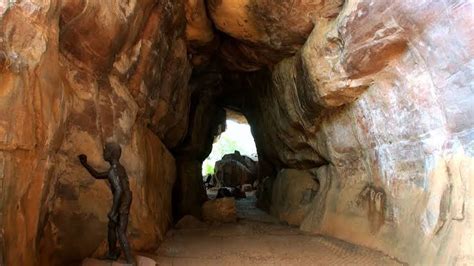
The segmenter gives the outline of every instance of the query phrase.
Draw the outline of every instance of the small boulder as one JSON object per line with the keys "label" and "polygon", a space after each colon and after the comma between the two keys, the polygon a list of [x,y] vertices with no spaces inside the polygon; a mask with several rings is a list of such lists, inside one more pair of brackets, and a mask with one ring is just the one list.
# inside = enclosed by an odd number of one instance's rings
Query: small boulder
{"label": "small boulder", "polygon": [[271,201],[271,213],[281,220],[286,222],[291,225],[295,225],[299,226],[311,208],[313,199],[317,194],[319,190],[319,185],[311,171],[292,169],[282,169],[279,173],[272,186]]}
{"label": "small boulder", "polygon": [[150,258],[142,256],[136,256],[136,258],[137,266],[155,266],[157,265],[156,261]]}
{"label": "small boulder", "polygon": [[203,219],[208,222],[222,222],[227,223],[232,222],[236,222],[237,218],[236,209],[235,198],[222,198],[208,201],[204,203],[202,207],[202,211]]}
{"label": "small boulder", "polygon": [[206,228],[207,226],[205,223],[199,220],[195,217],[191,215],[186,215],[178,221],[178,222],[175,226],[175,228],[180,229],[199,229]]}

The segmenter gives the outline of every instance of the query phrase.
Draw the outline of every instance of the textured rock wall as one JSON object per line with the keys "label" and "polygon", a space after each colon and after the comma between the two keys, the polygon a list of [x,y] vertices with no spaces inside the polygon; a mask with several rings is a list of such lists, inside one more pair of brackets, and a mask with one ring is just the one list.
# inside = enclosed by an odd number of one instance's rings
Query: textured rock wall
{"label": "textured rock wall", "polygon": [[286,222],[291,225],[295,225],[299,226],[308,214],[312,206],[312,201],[319,191],[319,185],[318,181],[314,179],[314,174],[306,170],[282,169],[278,174],[272,186],[271,213],[281,220]]}
{"label": "textured rock wall", "polygon": [[270,0],[209,0],[208,4],[209,14],[217,29],[224,33],[219,51],[226,65],[233,69],[247,71],[257,70],[263,66],[272,65],[284,58],[295,53],[304,43],[313,26],[314,18],[323,18],[334,17],[339,11],[343,1],[339,0],[320,1],[306,0],[291,1],[287,0],[274,1]]}
{"label": "textured rock wall", "polygon": [[226,114],[224,109],[217,104],[216,100],[216,96],[221,90],[218,85],[221,78],[220,74],[214,71],[200,71],[196,68],[190,81],[190,86],[193,91],[189,116],[189,130],[182,143],[173,150],[177,161],[178,179],[174,188],[173,195],[175,204],[174,209],[174,214],[176,221],[189,214],[199,218],[201,215],[201,206],[207,199],[206,193],[203,182],[202,171],[202,163],[211,152],[215,137],[224,131]]}
{"label": "textured rock wall", "polygon": [[474,44],[472,28],[474,7],[472,1],[420,1],[416,2],[359,0],[346,2],[338,18],[318,21],[308,40],[298,54],[282,61],[270,70],[263,70],[247,77],[252,96],[245,111],[255,135],[260,158],[265,158],[277,169],[290,168],[311,170],[321,187],[313,200],[311,209],[301,223],[301,229],[333,236],[380,250],[403,261],[423,264],[472,263],[473,220],[472,183],[474,176],[474,111],[473,72]]}
{"label": "textured rock wall", "polygon": [[253,161],[249,156],[241,155],[239,151],[234,151],[234,153],[227,154],[223,156],[221,160],[217,161],[215,164],[215,168],[214,175],[220,186],[229,187],[233,187],[242,185],[247,184],[253,184],[257,180],[258,174],[258,162]]}
{"label": "textured rock wall", "polygon": [[124,150],[122,160],[128,171],[134,196],[130,230],[132,246],[136,250],[152,250],[156,247],[171,221],[171,192],[176,177],[174,157],[167,150],[178,145],[186,136],[191,93],[187,85],[191,70],[188,62],[185,35],[186,27],[184,1],[81,1],[77,0],[57,1],[13,1],[10,9],[2,9],[1,32],[0,138],[0,176],[3,181],[2,202],[3,239],[6,265],[62,265],[95,253],[101,255],[106,229],[106,215],[111,196],[105,183],[93,179],[79,166],[76,156],[80,153],[88,154],[92,165],[100,169],[107,167],[101,156],[102,146],[105,141],[113,140],[119,142]]}

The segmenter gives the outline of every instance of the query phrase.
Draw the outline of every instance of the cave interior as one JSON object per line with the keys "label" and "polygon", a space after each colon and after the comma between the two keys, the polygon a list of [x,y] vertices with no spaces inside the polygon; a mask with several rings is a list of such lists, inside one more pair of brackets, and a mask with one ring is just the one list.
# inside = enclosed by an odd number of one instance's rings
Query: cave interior
{"label": "cave interior", "polygon": [[[161,246],[173,245],[169,237],[183,218],[205,220],[207,207],[217,201],[208,196],[203,182],[202,165],[217,138],[225,129],[226,119],[244,120],[250,125],[258,155],[258,163],[252,174],[257,181],[255,205],[277,224],[304,234],[332,238],[388,256],[393,263],[460,265],[474,263],[474,43],[474,0],[377,1],[361,0],[294,1],[290,0],[138,0],[134,1],[22,0],[0,4],[0,245],[0,265],[78,265],[86,258],[99,258],[106,253],[107,214],[112,197],[104,182],[94,180],[80,165],[76,155],[87,154],[90,165],[103,171],[108,166],[102,157],[103,144],[112,141],[122,146],[121,162],[127,171],[133,196],[129,220],[128,236],[134,252],[154,257]],[[249,200],[236,203],[245,207]]]}

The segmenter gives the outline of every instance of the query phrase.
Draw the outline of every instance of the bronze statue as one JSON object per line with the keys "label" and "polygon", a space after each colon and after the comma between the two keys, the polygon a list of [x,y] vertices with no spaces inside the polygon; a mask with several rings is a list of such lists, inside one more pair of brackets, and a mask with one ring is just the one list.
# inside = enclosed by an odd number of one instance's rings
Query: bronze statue
{"label": "bronze statue", "polygon": [[95,179],[108,179],[113,196],[113,202],[112,207],[108,215],[109,220],[108,227],[108,243],[109,247],[107,259],[116,260],[120,257],[121,251],[117,247],[117,236],[122,250],[128,263],[133,263],[133,259],[131,253],[129,243],[126,234],[130,209],[132,198],[132,193],[130,189],[128,178],[125,168],[121,165],[119,161],[121,154],[121,148],[119,144],[115,143],[107,143],[104,148],[103,157],[105,161],[108,161],[111,167],[108,171],[102,173],[98,172],[87,163],[87,156],[83,154],[79,155],[78,157],[81,163]]}

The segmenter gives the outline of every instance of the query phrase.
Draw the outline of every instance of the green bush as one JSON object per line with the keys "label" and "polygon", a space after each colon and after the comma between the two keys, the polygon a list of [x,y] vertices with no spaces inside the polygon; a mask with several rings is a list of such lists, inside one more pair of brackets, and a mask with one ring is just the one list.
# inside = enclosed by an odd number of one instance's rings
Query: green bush
{"label": "green bush", "polygon": [[[229,135],[227,131],[220,135],[216,142],[213,144],[213,148],[211,153],[207,159],[203,163],[202,168],[202,172],[203,178],[210,174],[214,174],[214,169],[216,161],[219,161],[223,156],[227,154],[231,154],[237,151],[244,155],[246,154],[249,155],[256,152],[252,137],[249,139],[243,138],[241,137],[247,135],[251,136],[250,129],[247,134],[244,133],[237,136],[235,133]],[[248,143],[251,142],[251,144]]]}
{"label": "green bush", "polygon": [[204,177],[211,174],[214,174],[214,164],[216,163],[209,160],[205,160],[203,164],[203,173]]}

